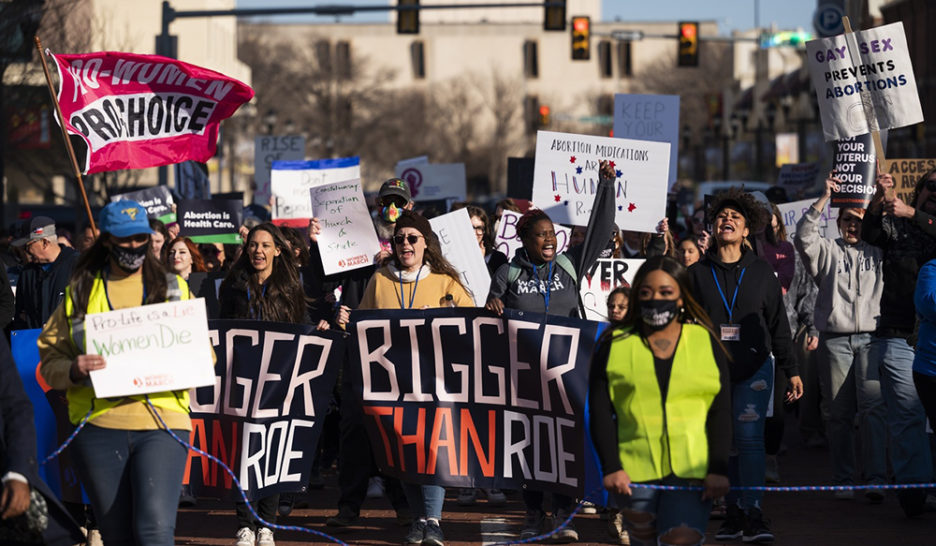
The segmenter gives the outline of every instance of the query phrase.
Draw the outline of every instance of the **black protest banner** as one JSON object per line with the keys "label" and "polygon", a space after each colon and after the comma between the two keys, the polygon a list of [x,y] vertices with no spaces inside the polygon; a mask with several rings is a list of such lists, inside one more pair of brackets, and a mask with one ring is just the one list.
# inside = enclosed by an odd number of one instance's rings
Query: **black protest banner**
{"label": "black protest banner", "polygon": [[181,236],[189,237],[194,243],[209,243],[240,244],[241,240],[238,230],[242,222],[243,204],[241,200],[214,199],[184,199],[179,202],[177,210]]}
{"label": "black protest banner", "polygon": [[123,200],[131,200],[136,202],[146,209],[148,218],[159,220],[165,224],[176,223],[176,215],[172,207],[173,203],[172,195],[166,186],[155,186],[150,188],[115,195],[111,197],[111,202]]}
{"label": "black protest banner", "polygon": [[871,134],[865,134],[856,137],[835,141],[833,148],[833,169],[836,178],[840,179],[839,190],[832,193],[829,207],[836,208],[849,207],[862,208],[866,207],[875,191],[876,158]]}
{"label": "black protest banner", "polygon": [[[192,425],[189,444],[217,457],[232,469],[251,500],[283,492],[297,492],[305,489],[335,382],[344,357],[344,341],[338,333],[316,331],[313,326],[245,320],[209,320],[210,333],[217,359],[215,385],[191,390]],[[186,465],[183,483],[191,484],[195,494],[223,498],[240,498],[231,478],[220,466],[191,450]]]}
{"label": "black protest banner", "polygon": [[360,363],[345,369],[361,403],[376,460],[383,472],[409,482],[457,487],[519,488],[523,485],[582,498],[587,465],[585,407],[590,358],[599,324],[582,320],[505,310],[502,319],[480,308],[369,311],[352,312],[350,362]]}

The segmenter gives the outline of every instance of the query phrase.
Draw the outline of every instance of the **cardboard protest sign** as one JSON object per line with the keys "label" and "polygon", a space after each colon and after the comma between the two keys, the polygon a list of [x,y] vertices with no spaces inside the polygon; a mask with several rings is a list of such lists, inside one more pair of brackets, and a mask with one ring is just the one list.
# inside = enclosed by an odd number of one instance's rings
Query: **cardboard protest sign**
{"label": "cardboard protest sign", "polygon": [[825,141],[838,140],[886,129],[896,128],[919,123],[924,120],[902,21],[866,30],[806,42],[807,61],[812,82],[816,90]]}
{"label": "cardboard protest sign", "polygon": [[113,202],[124,200],[130,200],[136,202],[146,209],[148,218],[159,220],[165,224],[176,223],[176,213],[173,209],[173,198],[167,186],[155,186],[144,189],[111,196],[110,200]]}
{"label": "cardboard protest sign", "polygon": [[680,136],[679,115],[681,98],[677,95],[659,95],[615,94],[613,133],[615,137],[658,142],[666,142],[670,144],[669,179],[669,188],[675,183],[678,175],[678,151]]}
{"label": "cardboard protest sign", "polygon": [[314,187],[343,181],[360,179],[360,158],[355,156],[347,158],[314,160],[315,161],[274,161],[271,173],[271,190],[273,198],[272,209],[273,224],[304,228],[312,216],[312,208],[309,190]]}
{"label": "cardboard protest sign", "polygon": [[85,330],[87,353],[105,356],[107,368],[91,371],[90,376],[97,398],[127,396],[184,389],[214,384],[213,361],[209,343],[206,309],[202,298],[142,306],[86,315]]}
{"label": "cardboard protest sign", "polygon": [[614,184],[616,209],[615,223],[623,230],[654,232],[657,224],[665,216],[667,191],[670,179],[669,174],[670,145],[665,143],[539,131],[537,137],[533,197],[534,205],[544,210],[555,223],[587,226],[598,184],[599,160],[609,160],[616,172]]}
{"label": "cardboard protest sign", "polygon": [[778,175],[776,185],[782,187],[789,193],[795,193],[812,187],[819,175],[820,165],[814,162],[812,163],[788,163],[781,166]]}
{"label": "cardboard protest sign", "polygon": [[313,216],[319,219],[322,230],[318,237],[318,244],[325,275],[366,267],[372,264],[374,257],[380,250],[380,244],[371,218],[369,214],[359,179],[314,187],[310,189]]}
{"label": "cardboard protest sign", "polygon": [[239,229],[242,223],[243,204],[242,200],[202,199],[182,199],[178,205],[178,219],[181,236],[189,237],[194,243],[209,243],[238,244],[242,242],[239,233]]}
{"label": "cardboard protest sign", "polygon": [[350,363],[345,371],[364,414],[364,422],[379,469],[407,483],[433,484],[453,487],[520,488],[524,483],[531,488],[582,498],[585,493],[587,460],[585,407],[590,361],[600,324],[589,321],[505,309],[501,318],[481,309],[447,308],[415,312],[396,310],[355,310],[348,330],[352,333]]}
{"label": "cardboard protest sign", "polygon": [[438,237],[443,255],[455,268],[459,273],[463,284],[471,293],[475,303],[479,307],[484,307],[490,289],[491,279],[467,210],[463,208],[431,219],[430,223],[433,231]]}
{"label": "cardboard protest sign", "polygon": [[[799,221],[815,201],[812,199],[781,204],[777,204],[787,232],[791,237],[796,231],[796,226]],[[838,208],[833,208],[827,203],[822,212],[818,228],[820,236],[833,240],[840,236],[837,224],[839,212]]]}
{"label": "cardboard protest sign", "polygon": [[208,176],[207,165],[192,161],[186,161],[175,165],[175,188],[178,195],[184,199],[211,199],[210,180]]}
{"label": "cardboard protest sign", "polygon": [[445,198],[455,198],[463,202],[467,195],[467,189],[465,167],[463,163],[440,164],[432,164],[427,162],[419,163],[413,160],[397,163],[395,170],[395,176],[407,181],[414,201],[435,200]]}
{"label": "cardboard protest sign", "polygon": [[[504,210],[496,233],[494,243],[495,249],[505,254],[508,259],[512,259],[517,250],[523,246],[516,229],[516,225],[522,214],[512,211]],[[556,249],[557,254],[564,252],[568,249],[572,230],[563,226],[553,223],[557,238]]]}
{"label": "cardboard protest sign", "polygon": [[305,159],[305,137],[300,135],[285,135],[279,136],[266,135],[255,137],[254,160],[254,175],[253,202],[265,206],[269,204],[271,193],[270,185],[272,165],[274,161],[300,161]]}
{"label": "cardboard protest sign", "polygon": [[80,137],[86,145],[86,155],[78,160],[84,174],[124,169],[138,169],[172,164],[190,160],[204,163],[215,155],[220,123],[253,97],[254,91],[244,83],[214,71],[165,57],[118,52],[98,52],[78,55],[52,55],[59,77],[58,98],[68,133]]}
{"label": "cardboard protest sign", "polygon": [[932,169],[936,169],[936,159],[889,159],[884,162],[882,166],[883,172],[893,175],[895,186],[896,196],[909,205],[912,200],[912,195],[916,185],[920,178]]}
{"label": "cardboard protest sign", "polygon": [[836,178],[840,179],[839,190],[832,193],[829,205],[833,208],[850,207],[865,208],[875,192],[876,182],[876,157],[871,133],[836,141],[834,145],[833,156],[833,170]]}
{"label": "cardboard protest sign", "polygon": [[[212,320],[208,324],[217,360],[210,385],[190,390],[192,429],[189,439],[193,446],[217,457],[233,470],[248,498],[253,500],[280,493],[302,491],[307,485],[335,383],[344,358],[344,341],[339,334],[315,331],[315,326],[247,320]],[[240,500],[240,496],[230,476],[216,463],[193,451],[189,452],[182,483],[191,485],[196,495]]]}
{"label": "cardboard protest sign", "polygon": [[581,300],[585,311],[585,319],[599,321],[608,321],[607,310],[607,300],[611,292],[620,286],[630,286],[638,269],[645,260],[641,259],[599,259],[586,273],[581,282],[580,291]]}

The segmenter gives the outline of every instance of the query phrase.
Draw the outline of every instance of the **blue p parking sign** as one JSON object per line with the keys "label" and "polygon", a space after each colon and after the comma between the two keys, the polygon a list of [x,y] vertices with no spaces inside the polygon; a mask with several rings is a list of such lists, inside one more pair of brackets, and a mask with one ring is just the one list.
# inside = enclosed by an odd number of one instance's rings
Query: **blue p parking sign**
{"label": "blue p parking sign", "polygon": [[842,19],[845,14],[842,8],[835,4],[822,4],[816,10],[814,16],[814,26],[819,37],[829,37],[844,33]]}

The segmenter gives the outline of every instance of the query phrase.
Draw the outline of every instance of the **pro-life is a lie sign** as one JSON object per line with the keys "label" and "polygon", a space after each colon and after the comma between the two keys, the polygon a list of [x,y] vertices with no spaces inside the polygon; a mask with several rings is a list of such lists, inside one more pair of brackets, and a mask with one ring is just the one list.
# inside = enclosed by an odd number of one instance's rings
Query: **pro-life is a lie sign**
{"label": "pro-life is a lie sign", "polygon": [[214,367],[204,298],[149,305],[85,315],[86,352],[105,356],[106,367],[89,373],[96,398],[117,397],[186,389],[214,384]]}

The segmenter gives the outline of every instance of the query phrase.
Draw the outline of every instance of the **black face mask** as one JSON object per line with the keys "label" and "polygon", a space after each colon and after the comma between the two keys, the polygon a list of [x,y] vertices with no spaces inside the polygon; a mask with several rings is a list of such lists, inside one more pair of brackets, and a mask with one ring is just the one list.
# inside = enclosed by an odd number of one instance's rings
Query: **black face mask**
{"label": "black face mask", "polygon": [[670,324],[678,316],[678,300],[671,300],[653,299],[640,302],[642,319],[646,327],[653,331],[661,330]]}
{"label": "black face mask", "polygon": [[143,265],[148,251],[150,242],[135,248],[127,248],[116,245],[110,246],[110,255],[120,268],[129,273],[135,272]]}

